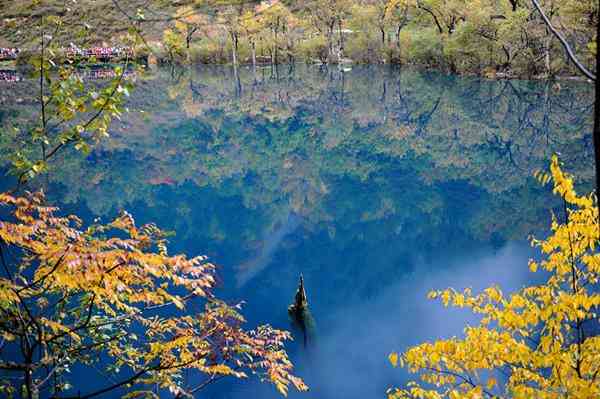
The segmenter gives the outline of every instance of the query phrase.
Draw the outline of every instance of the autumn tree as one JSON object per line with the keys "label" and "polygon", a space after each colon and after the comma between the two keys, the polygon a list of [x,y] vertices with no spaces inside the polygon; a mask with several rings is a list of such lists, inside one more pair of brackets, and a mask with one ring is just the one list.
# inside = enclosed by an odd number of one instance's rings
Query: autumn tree
{"label": "autumn tree", "polygon": [[256,55],[256,51],[257,41],[260,39],[262,30],[264,29],[264,23],[262,18],[254,12],[249,10],[250,11],[246,11],[242,18],[241,24],[244,34],[250,45],[252,64],[255,68],[257,63]]}
{"label": "autumn tree", "polygon": [[416,6],[431,18],[440,35],[452,35],[454,32],[458,23],[465,18],[463,14],[465,9],[463,2],[459,0],[416,0]]}
{"label": "autumn tree", "polygon": [[[0,206],[10,215],[0,220],[0,258],[3,274],[0,278],[0,334],[2,338],[0,390],[8,397],[22,391],[22,397],[81,398],[99,397],[121,388],[128,388],[127,397],[191,397],[208,384],[226,376],[243,378],[253,373],[274,384],[279,392],[286,394],[290,384],[300,390],[307,389],[302,380],[290,374],[292,366],[282,345],[291,335],[266,325],[252,330],[243,329],[244,319],[239,313],[240,305],[227,305],[211,292],[215,282],[214,266],[204,258],[168,254],[166,235],[153,224],[137,226],[132,216],[125,212],[108,224],[95,224],[84,228],[81,220],[74,216],[59,216],[57,208],[47,206],[41,193],[18,197],[0,194]],[[102,385],[74,395],[71,387],[86,388],[77,384],[77,373],[69,371],[75,367],[85,370],[102,369],[113,377]],[[194,375],[193,382],[184,378],[187,374]]]}
{"label": "autumn tree", "polygon": [[393,4],[388,7],[388,11],[387,18],[389,22],[394,28],[396,43],[399,50],[400,48],[400,34],[402,29],[409,23],[410,19],[410,11],[414,8],[411,0],[393,0]]}
{"label": "autumn tree", "polygon": [[176,28],[168,28],[164,30],[162,37],[162,43],[167,52],[168,60],[171,64],[175,63],[178,59],[182,59],[187,53],[186,49],[183,45],[182,32]]}
{"label": "autumn tree", "polygon": [[550,166],[550,175],[542,173],[537,176],[544,182],[553,181],[554,193],[562,197],[564,205],[563,215],[552,217],[552,234],[546,239],[532,239],[532,244],[545,255],[541,261],[530,261],[529,268],[534,273],[540,271],[543,275],[543,283],[526,287],[513,294],[504,295],[498,286],[493,286],[476,295],[468,288],[462,291],[451,289],[431,292],[429,297],[441,300],[444,305],[469,309],[480,317],[479,325],[465,327],[463,336],[417,345],[400,354],[394,352],[388,357],[394,366],[400,365],[419,375],[420,382],[410,382],[406,388],[390,389],[389,398],[513,398],[590,398],[600,396],[600,341],[597,310],[600,305],[600,255],[598,248],[600,238],[597,226],[598,209],[595,195],[580,196],[573,190],[573,178],[562,171],[555,155]]}
{"label": "autumn tree", "polygon": [[243,2],[238,6],[228,6],[219,12],[219,16],[218,21],[226,30],[231,42],[231,48],[232,62],[234,66],[238,66],[239,40],[243,32],[242,21],[242,17],[244,12],[243,7]]}
{"label": "autumn tree", "polygon": [[194,35],[204,29],[210,22],[207,16],[201,13],[191,6],[184,6],[177,10],[175,26],[184,36],[186,48],[189,52],[190,45]]}
{"label": "autumn tree", "polygon": [[290,28],[294,18],[287,7],[278,0],[271,0],[273,1],[262,3],[256,10],[260,17],[263,26],[267,29],[270,34],[270,44],[271,63],[274,65],[279,63],[278,55],[282,36],[286,34]]}
{"label": "autumn tree", "polygon": [[[342,25],[350,10],[350,4],[348,0],[327,0],[323,1],[311,1],[305,5],[306,11],[312,25],[319,33],[325,37],[327,49],[327,58],[328,62],[339,62],[343,45]],[[336,28],[338,32],[337,46],[335,40]]]}
{"label": "autumn tree", "polygon": [[376,23],[381,36],[381,43],[383,47],[386,43],[387,32],[392,21],[398,8],[402,8],[405,13],[408,6],[407,1],[399,0],[378,0],[373,3],[376,10]]}
{"label": "autumn tree", "polygon": [[[399,52],[400,31],[406,32],[402,50],[403,58],[412,63],[448,68],[460,72],[475,72],[486,75],[501,73],[523,76],[553,76],[571,73],[575,70],[559,55],[563,51],[550,24],[570,43],[574,52],[579,54],[582,64],[589,69],[594,62],[595,34],[594,28],[598,17],[598,3],[593,1],[567,0],[562,1],[532,0],[365,0],[360,2],[347,0],[308,0],[291,4],[278,1],[251,2],[203,0],[188,0],[176,3],[159,1],[129,2],[110,0],[111,4],[138,37],[156,35],[157,26],[161,31],[166,24],[170,32],[162,40],[169,43],[165,57],[188,53],[194,38],[201,29],[207,39],[201,46],[206,60],[223,62],[225,49],[238,64],[240,53],[233,54],[229,48],[230,43],[235,48],[245,30],[236,20],[249,11],[270,6],[283,6],[289,9],[294,28],[285,24],[277,30],[278,41],[291,58],[299,54],[312,58],[316,55],[325,61],[338,62],[348,46],[356,53],[368,53],[368,62],[385,62],[385,54],[393,62],[401,61],[399,56],[394,56],[386,43],[395,32]],[[7,7],[7,16],[23,14],[25,23],[37,18],[39,13],[27,13],[32,7],[15,7]],[[19,24],[11,17],[0,23],[7,37],[22,35],[18,28]],[[108,29],[106,34],[94,20],[94,34],[98,37],[108,36],[124,21],[115,21],[115,29]],[[268,50],[272,52],[272,32],[268,29],[259,34],[269,43]],[[82,14],[101,12],[97,9],[85,11],[83,6],[69,4],[70,8],[79,7]],[[379,39],[376,48],[371,39],[375,29]],[[256,35],[248,36],[250,47],[256,44]],[[538,8],[544,11],[546,19],[538,12]],[[295,42],[301,42],[302,46],[294,46]],[[238,51],[246,50],[241,45]],[[304,29],[296,29],[300,24]]]}

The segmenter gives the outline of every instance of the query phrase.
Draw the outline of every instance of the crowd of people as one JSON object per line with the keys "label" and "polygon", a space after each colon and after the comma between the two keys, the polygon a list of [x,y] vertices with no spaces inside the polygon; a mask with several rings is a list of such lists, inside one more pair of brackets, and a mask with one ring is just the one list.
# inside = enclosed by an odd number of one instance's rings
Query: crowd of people
{"label": "crowd of people", "polygon": [[133,55],[133,52],[131,48],[127,47],[94,47],[82,49],[75,46],[71,46],[67,48],[66,53],[67,57],[72,58],[89,58],[94,57],[99,60],[104,60],[117,59],[129,57],[130,59]]}
{"label": "crowd of people", "polygon": [[[133,57],[133,52],[131,48],[127,47],[94,47],[83,49],[74,46],[70,46],[65,50],[67,58],[83,58],[85,59],[94,58],[99,61],[106,61],[115,60]],[[92,69],[79,72],[80,76],[84,79],[89,80],[98,80],[114,78],[116,74],[112,68],[104,69]],[[0,82],[18,82],[24,79],[22,75],[13,70],[0,70]],[[0,61],[16,60],[21,50],[17,48],[4,48],[0,47]],[[125,72],[126,77],[132,74],[129,70]]]}
{"label": "crowd of people", "polygon": [[22,80],[23,78],[19,73],[13,70],[0,70],[0,82],[18,82]]}
{"label": "crowd of people", "polygon": [[0,60],[15,60],[17,57],[20,51],[18,48],[0,48]]}

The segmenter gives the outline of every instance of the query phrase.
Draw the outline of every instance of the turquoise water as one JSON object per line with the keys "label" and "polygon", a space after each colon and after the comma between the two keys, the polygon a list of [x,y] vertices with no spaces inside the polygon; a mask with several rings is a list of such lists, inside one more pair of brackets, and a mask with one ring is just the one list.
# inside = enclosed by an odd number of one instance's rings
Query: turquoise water
{"label": "turquoise water", "polygon": [[[388,387],[404,382],[407,375],[387,364],[387,354],[424,340],[459,334],[465,322],[473,320],[467,313],[447,310],[425,299],[429,289],[449,286],[482,288],[495,281],[512,290],[535,278],[527,271],[527,260],[536,254],[526,245],[529,234],[544,234],[551,211],[558,203],[547,187],[542,187],[531,177],[536,170],[546,168],[552,153],[559,153],[567,169],[578,175],[578,187],[588,189],[592,174],[591,120],[592,88],[586,84],[562,82],[495,81],[376,66],[355,67],[345,72],[335,68],[284,66],[277,69],[242,69],[236,74],[228,66],[153,70],[137,79],[127,114],[111,128],[111,137],[87,157],[67,152],[54,166],[54,172],[33,184],[44,187],[52,201],[90,221],[97,216],[106,220],[126,208],[140,223],[152,221],[176,234],[171,240],[171,253],[206,254],[218,266],[219,286],[216,293],[231,302],[245,301],[244,312],[251,327],[262,322],[289,329],[287,307],[292,301],[300,273],[304,275],[310,308],[317,325],[314,343],[306,349],[295,343],[289,347],[299,373],[311,387],[310,398],[383,398]],[[211,398],[275,397],[273,387],[226,380],[210,387],[204,395]],[[26,105],[5,99],[4,123]]]}

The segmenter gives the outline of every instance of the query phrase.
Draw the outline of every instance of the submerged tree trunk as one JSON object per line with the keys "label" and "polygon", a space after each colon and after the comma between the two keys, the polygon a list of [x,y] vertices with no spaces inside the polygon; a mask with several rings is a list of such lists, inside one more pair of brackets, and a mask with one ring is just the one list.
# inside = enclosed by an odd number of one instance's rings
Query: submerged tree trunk
{"label": "submerged tree trunk", "polygon": [[304,284],[303,276],[301,274],[299,282],[299,285],[296,292],[293,303],[288,308],[288,313],[294,325],[302,334],[304,347],[306,348],[312,338],[315,327],[314,321],[308,307],[308,302]]}

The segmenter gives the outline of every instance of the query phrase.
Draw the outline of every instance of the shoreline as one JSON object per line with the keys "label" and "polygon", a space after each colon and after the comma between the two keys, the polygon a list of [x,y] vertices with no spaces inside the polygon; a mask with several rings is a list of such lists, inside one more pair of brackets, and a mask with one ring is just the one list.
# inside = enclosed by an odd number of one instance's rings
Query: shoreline
{"label": "shoreline", "polygon": [[[159,60],[155,62],[131,62],[131,67],[142,64],[148,69],[159,67],[177,67],[184,68],[188,67],[209,66],[236,68],[275,68],[301,65],[310,67],[331,68],[337,69],[344,73],[349,72],[355,67],[374,66],[399,69],[408,68],[425,72],[435,72],[450,76],[467,77],[473,77],[493,81],[509,80],[558,82],[575,82],[592,84],[594,82],[584,77],[572,75],[540,76],[515,75],[507,73],[490,74],[473,72],[450,72],[444,69],[417,64],[383,63],[361,63],[357,62],[335,63],[298,62],[273,64],[269,63],[241,63],[237,65],[230,63],[205,63],[201,62],[187,63],[170,62]],[[0,73],[11,74],[18,74],[20,78],[18,81],[30,79],[27,75],[31,72],[31,67],[27,64],[21,64],[16,61],[0,61]],[[81,63],[74,65],[76,69],[89,71],[110,70],[123,64],[112,62],[110,63],[95,63],[91,64]],[[143,56],[139,60],[147,61],[149,57]]]}

